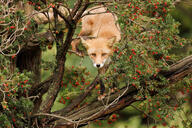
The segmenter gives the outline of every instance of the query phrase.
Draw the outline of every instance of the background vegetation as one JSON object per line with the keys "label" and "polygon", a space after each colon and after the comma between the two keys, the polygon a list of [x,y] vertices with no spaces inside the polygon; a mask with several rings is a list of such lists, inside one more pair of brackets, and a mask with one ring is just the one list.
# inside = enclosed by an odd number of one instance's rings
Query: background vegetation
{"label": "background vegetation", "polygon": [[[192,22],[191,15],[191,1],[187,0],[176,3],[174,0],[153,0],[111,1],[105,2],[88,0],[68,1],[45,1],[34,0],[30,1],[1,1],[2,5],[0,6],[1,14],[0,25],[1,37],[0,42],[1,46],[0,63],[0,98],[1,102],[0,111],[0,127],[52,127],[50,126],[74,127],[88,125],[83,127],[122,128],[157,128],[165,127],[174,128],[191,127],[191,107],[189,103],[191,90],[191,59],[190,61],[191,49]],[[114,54],[112,58],[112,63],[105,75],[98,75],[98,73],[87,56],[80,57],[68,51],[72,37],[75,38],[79,32],[79,20],[81,16],[77,17],[78,13],[82,11],[88,7],[88,3],[92,3],[89,7],[103,4],[109,8],[108,12],[114,12],[119,18],[118,22],[122,31],[122,41],[114,47]],[[62,18],[66,21],[59,24],[58,20],[44,24],[36,26],[34,19],[30,18],[30,24],[24,10],[20,7],[16,12],[12,12],[16,7],[17,2],[22,2],[30,4],[36,11],[47,11],[47,9],[54,8],[54,15],[62,16],[62,13],[58,11],[58,4],[72,9],[78,8],[78,12],[71,14],[73,19],[68,15]],[[99,89],[98,79],[102,79],[106,87],[107,97],[102,101],[98,101]],[[47,40],[48,34],[40,34],[48,31],[49,29],[54,36],[54,41]],[[116,84],[118,89],[115,93],[110,94],[109,91],[112,84]],[[39,45],[41,49],[35,48],[35,52],[28,42]],[[183,61],[177,62],[187,56],[190,59],[184,59],[185,64],[182,66],[177,66]],[[35,57],[29,57],[31,53],[25,52],[31,50]],[[20,54],[24,52],[27,57]],[[171,69],[176,67],[176,72]],[[11,2],[5,6],[5,2]],[[39,50],[43,51],[41,56]],[[15,38],[10,38],[12,34]],[[42,72],[38,71],[39,67]]]}

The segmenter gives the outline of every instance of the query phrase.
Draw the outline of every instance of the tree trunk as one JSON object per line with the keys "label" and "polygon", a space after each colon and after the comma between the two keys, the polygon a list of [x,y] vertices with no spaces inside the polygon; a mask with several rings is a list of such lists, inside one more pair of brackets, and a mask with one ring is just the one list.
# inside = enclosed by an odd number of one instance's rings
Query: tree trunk
{"label": "tree trunk", "polygon": [[23,70],[31,71],[33,74],[33,81],[35,82],[31,84],[39,83],[41,78],[40,73],[41,56],[42,51],[41,50],[40,46],[34,46],[32,47],[25,47],[22,49],[21,50],[18,54],[16,58],[16,66],[19,70],[21,72],[25,71]]}

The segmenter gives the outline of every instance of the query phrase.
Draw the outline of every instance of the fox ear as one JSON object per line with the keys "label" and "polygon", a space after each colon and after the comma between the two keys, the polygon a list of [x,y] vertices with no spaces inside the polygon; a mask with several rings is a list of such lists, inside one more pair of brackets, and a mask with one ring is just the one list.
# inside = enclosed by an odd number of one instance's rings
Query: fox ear
{"label": "fox ear", "polygon": [[114,46],[113,45],[116,41],[116,37],[115,36],[111,38],[108,40],[108,46],[110,47]]}
{"label": "fox ear", "polygon": [[89,47],[88,43],[84,37],[80,37],[81,39],[81,41],[83,45],[86,49]]}

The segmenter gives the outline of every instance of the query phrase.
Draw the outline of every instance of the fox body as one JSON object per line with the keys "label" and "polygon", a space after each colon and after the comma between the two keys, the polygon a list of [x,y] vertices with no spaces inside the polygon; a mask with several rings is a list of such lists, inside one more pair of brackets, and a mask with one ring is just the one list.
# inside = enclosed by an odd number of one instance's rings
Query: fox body
{"label": "fox body", "polygon": [[[109,59],[113,52],[112,48],[114,43],[119,41],[121,38],[119,25],[117,24],[116,23],[117,19],[116,15],[111,13],[107,12],[107,8],[106,8],[102,6],[97,6],[89,9],[85,11],[83,15],[82,22],[82,27],[81,31],[79,34],[80,38],[81,36],[81,41],[87,50],[87,52],[93,63],[94,67],[101,68],[103,67],[105,63],[109,61]],[[21,2],[18,4],[18,8],[24,8],[26,15],[28,16],[32,15],[37,24],[44,24],[49,22],[50,21],[54,21],[54,16],[53,9],[51,8],[49,9],[47,15],[49,16],[45,16],[43,13],[39,13],[33,9],[31,5],[27,4],[23,5]],[[79,52],[78,51],[77,46],[80,42],[80,40],[75,40],[71,43],[72,45],[72,50]],[[64,7],[61,6],[57,9],[60,11],[65,15],[69,15],[69,14],[68,10]],[[58,17],[58,21],[62,23],[63,20],[59,15]],[[86,40],[85,37],[92,37],[91,39],[87,38]]]}
{"label": "fox body", "polygon": [[[87,50],[87,52],[89,56],[93,63],[94,67],[101,68],[103,67],[105,63],[109,61],[110,57],[111,56],[113,52],[113,48],[112,48],[115,42],[118,42],[121,38],[119,25],[117,24],[116,23],[117,19],[116,15],[112,14],[113,13],[105,12],[108,10],[104,7],[100,6],[96,6],[96,7],[91,8],[85,12],[84,16],[82,19],[82,29],[79,35],[81,37],[81,41]],[[72,42],[72,49],[77,51],[76,46],[80,41],[77,40]],[[89,39],[90,38],[85,39],[84,37],[93,37]]]}

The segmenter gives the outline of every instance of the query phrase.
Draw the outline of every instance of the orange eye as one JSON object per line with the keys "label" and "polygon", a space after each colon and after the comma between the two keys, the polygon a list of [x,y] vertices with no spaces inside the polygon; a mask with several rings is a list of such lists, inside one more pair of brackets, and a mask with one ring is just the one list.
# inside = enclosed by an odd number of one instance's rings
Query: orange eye
{"label": "orange eye", "polygon": [[91,54],[92,57],[96,57],[96,54],[94,53]]}
{"label": "orange eye", "polygon": [[106,56],[108,54],[106,53],[102,53],[102,56]]}

